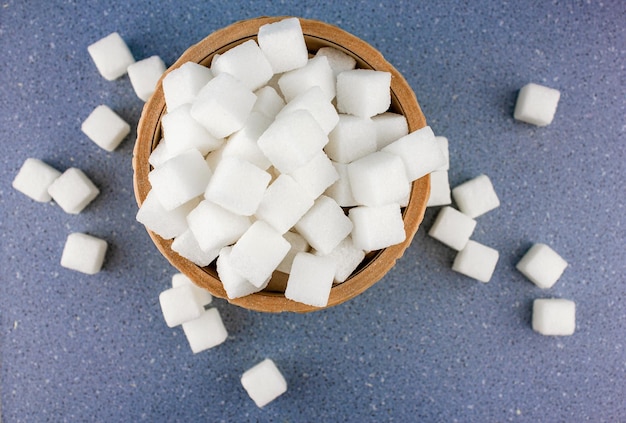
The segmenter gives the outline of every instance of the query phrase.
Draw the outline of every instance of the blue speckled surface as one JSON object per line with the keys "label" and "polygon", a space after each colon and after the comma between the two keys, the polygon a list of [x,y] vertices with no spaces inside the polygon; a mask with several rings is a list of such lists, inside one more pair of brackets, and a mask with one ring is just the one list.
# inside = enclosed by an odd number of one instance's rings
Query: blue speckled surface
{"label": "blue speckled surface", "polygon": [[[626,2],[617,1],[503,3],[480,0],[467,6],[452,0],[433,2],[280,2],[79,1],[25,2],[6,0],[0,5],[0,142],[2,146],[0,177],[0,396],[2,422],[77,421],[392,421],[489,422],[626,421],[626,265],[625,232]],[[135,131],[112,154],[98,148],[80,132],[80,124],[94,107],[105,102],[134,126],[142,108],[126,76],[112,83],[100,77],[86,51],[87,45],[115,30],[123,36],[137,59],[159,54],[169,66],[190,45],[234,21],[261,15],[292,15],[323,20],[342,27],[379,48],[412,85],[432,129],[450,139],[452,186],[483,172],[491,177],[503,206],[479,219],[474,239],[500,250],[500,260],[491,282],[483,285],[449,270],[455,253],[425,235],[437,211],[428,209],[421,231],[394,270],[371,290],[347,304],[309,315],[264,315],[216,301],[230,334],[228,342],[213,350],[193,356],[180,328],[167,328],[158,305],[158,293],[167,287],[174,271],[159,254],[141,225],[137,224],[130,163]],[[65,215],[57,205],[36,203],[10,188],[12,180],[26,157],[37,157],[62,170],[72,165],[83,169],[101,189],[101,194],[80,216]],[[511,119],[517,90],[530,80],[559,89],[563,93],[553,125],[540,129]],[[577,330],[573,337],[543,337],[530,330],[531,300],[543,296],[570,298],[578,303]],[[60,267],[58,263],[66,235],[73,231],[86,231],[111,243],[103,272],[89,277]],[[550,291],[540,291],[513,268],[532,242],[546,242],[571,263],[560,281]],[[262,410],[256,408],[239,383],[239,374],[267,356],[273,359],[288,379],[289,391]]]}

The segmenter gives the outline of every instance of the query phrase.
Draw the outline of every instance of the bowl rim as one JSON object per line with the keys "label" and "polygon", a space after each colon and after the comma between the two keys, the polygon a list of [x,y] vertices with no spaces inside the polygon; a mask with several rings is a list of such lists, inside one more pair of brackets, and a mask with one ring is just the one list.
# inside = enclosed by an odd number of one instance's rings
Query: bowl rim
{"label": "bowl rim", "polygon": [[[371,253],[368,262],[342,283],[332,287],[327,306],[317,307],[289,300],[280,292],[263,291],[243,297],[232,299],[228,297],[216,273],[206,267],[202,268],[177,254],[171,248],[172,240],[166,240],[146,228],[148,234],[159,251],[175,268],[186,275],[197,285],[207,290],[214,296],[225,299],[231,303],[252,310],[266,312],[308,312],[321,310],[338,305],[357,296],[378,282],[394,265],[411,243],[424,215],[430,191],[430,176],[426,175],[412,183],[409,201],[402,211],[406,237],[403,242]],[[209,66],[213,56],[251,39],[255,40],[260,26],[282,20],[293,16],[264,16],[236,22],[212,33],[186,50],[180,57],[161,77],[154,93],[144,106],[137,128],[137,137],[132,157],[134,191],[137,204],[141,207],[151,187],[147,176],[152,167],[148,162],[149,156],[160,140],[160,121],[166,110],[162,81],[172,71],[190,61]],[[383,56],[379,51],[363,40],[336,26],[317,20],[298,18],[310,53],[324,46],[332,46],[349,54],[357,60],[357,67],[391,72],[391,96],[396,112],[405,115],[410,132],[425,127],[426,121],[412,89],[405,79]]]}

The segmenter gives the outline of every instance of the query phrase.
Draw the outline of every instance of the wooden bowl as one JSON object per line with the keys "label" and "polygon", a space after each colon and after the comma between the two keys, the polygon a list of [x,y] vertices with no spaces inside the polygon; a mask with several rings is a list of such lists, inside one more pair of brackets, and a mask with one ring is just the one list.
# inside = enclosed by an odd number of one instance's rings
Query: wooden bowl
{"label": "wooden bowl", "polygon": [[[358,68],[371,69],[390,72],[392,76],[391,83],[392,111],[404,115],[407,119],[410,133],[427,125],[426,121],[413,92],[406,80],[376,49],[355,36],[329,24],[314,20],[300,19],[308,51],[313,54],[321,47],[328,46],[336,48],[356,58]],[[412,183],[409,204],[403,210],[403,217],[406,234],[405,242],[381,250],[369,253],[359,267],[344,283],[332,287],[327,307],[335,306],[359,295],[378,281],[391,269],[410,244],[423,218],[430,190],[430,179],[428,175]],[[280,272],[274,272],[271,282],[265,290],[242,298],[228,299],[217,274],[215,263],[202,268],[183,258],[171,250],[171,240],[165,240],[148,230],[155,245],[171,264],[197,284],[211,292],[214,296],[224,298],[232,303],[248,309],[266,312],[307,312],[321,309],[286,299],[284,293],[287,276]],[[138,127],[137,138],[133,153],[134,187],[137,202],[140,207],[151,188],[148,177],[151,167],[148,161],[150,155],[161,139],[161,118],[167,112],[162,86],[160,81],[155,92],[144,107]],[[167,73],[190,61],[209,66],[214,55],[223,53],[233,47],[256,37],[260,26],[281,20],[286,17],[262,17],[235,23],[210,35],[189,49],[168,69]]]}

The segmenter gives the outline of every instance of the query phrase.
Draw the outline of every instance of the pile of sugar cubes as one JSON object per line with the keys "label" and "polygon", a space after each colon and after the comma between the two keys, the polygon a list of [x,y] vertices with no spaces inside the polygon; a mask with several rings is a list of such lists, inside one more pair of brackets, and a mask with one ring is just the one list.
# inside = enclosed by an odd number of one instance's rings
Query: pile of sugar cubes
{"label": "pile of sugar cubes", "polygon": [[401,209],[408,204],[412,182],[446,165],[447,159],[430,126],[410,133],[405,116],[391,112],[391,73],[357,68],[355,59],[334,48],[323,47],[310,58],[298,18],[289,18],[260,27],[257,40],[249,40],[213,58],[210,68],[189,61],[166,75],[162,82],[167,112],[162,118],[162,139],[149,158],[153,169],[148,176],[152,187],[137,214],[137,220],[164,239],[173,239],[171,249],[200,267],[214,262],[228,298],[237,298],[263,290],[276,270],[289,274],[285,295],[289,299],[316,307],[325,307],[333,284],[344,282],[368,253],[403,242],[406,237]]}

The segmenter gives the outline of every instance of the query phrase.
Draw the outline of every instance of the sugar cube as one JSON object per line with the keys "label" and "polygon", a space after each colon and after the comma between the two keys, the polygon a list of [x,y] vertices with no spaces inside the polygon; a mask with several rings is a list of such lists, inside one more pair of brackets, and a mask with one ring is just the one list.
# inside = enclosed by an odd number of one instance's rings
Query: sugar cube
{"label": "sugar cube", "polygon": [[556,283],[563,273],[568,264],[562,257],[546,244],[536,243],[531,247],[517,264],[516,268],[529,279],[539,287],[543,289],[549,289]]}
{"label": "sugar cube", "polygon": [[353,57],[336,48],[332,47],[322,47],[316,52],[315,57],[324,56],[326,57],[333,72],[336,77],[340,73],[344,71],[355,69],[356,65],[356,59]]}
{"label": "sugar cube", "polygon": [[270,118],[275,118],[285,105],[285,102],[273,87],[267,85],[255,91],[257,99],[253,107],[252,111],[262,113]]}
{"label": "sugar cube", "polygon": [[52,198],[48,192],[49,187],[62,173],[41,160],[33,158],[27,158],[22,165],[20,169],[12,182],[13,188],[34,200],[40,202],[49,202]]}
{"label": "sugar cube", "polygon": [[219,253],[219,249],[207,250],[206,252],[201,249],[195,237],[189,228],[186,231],[176,237],[171,244],[171,249],[182,257],[201,267],[207,266],[216,259]]}
{"label": "sugar cube", "polygon": [[406,169],[407,175],[410,181],[417,180],[423,176],[441,168],[445,165],[446,161],[444,154],[439,145],[431,128],[427,126],[402,137],[382,149],[383,151],[395,154],[402,158]]}
{"label": "sugar cube", "polygon": [[273,75],[273,71],[269,62],[257,44],[254,40],[249,40],[230,49],[219,56],[211,65],[212,72],[216,76],[222,73],[228,73],[239,80],[252,91],[259,89],[267,83]]}
{"label": "sugar cube", "polygon": [[286,174],[281,174],[276,179],[266,190],[256,212],[256,217],[266,222],[270,225],[277,231],[282,234],[288,231],[313,205],[314,201],[314,197],[301,186],[290,176]]}
{"label": "sugar cube", "polygon": [[371,118],[375,127],[376,134],[377,150],[379,150],[385,147],[391,143],[409,134],[408,123],[405,116],[403,115],[391,112],[385,112]]}
{"label": "sugar cube", "polygon": [[349,212],[349,217],[352,222],[354,227],[351,235],[355,247],[365,251],[372,251],[382,249],[403,242],[406,237],[400,206],[397,204],[389,204],[375,207],[361,206],[351,208]]}
{"label": "sugar cube", "polygon": [[330,101],[335,97],[336,91],[334,74],[330,66],[327,58],[323,56],[319,56],[309,60],[305,66],[285,73],[278,79],[278,84],[283,95],[287,103],[299,95],[316,86],[320,88],[323,93],[326,100]]}
{"label": "sugar cube", "polygon": [[73,214],[78,214],[99,195],[99,190],[83,171],[77,168],[69,168],[49,185],[48,192],[52,198],[66,213]]}
{"label": "sugar cube", "polygon": [[498,197],[488,176],[483,174],[461,184],[452,189],[452,195],[460,211],[474,219],[500,206]]}
{"label": "sugar cube", "polygon": [[379,151],[370,154],[349,164],[347,168],[352,194],[357,203],[361,205],[377,206],[392,203],[400,203],[410,194],[410,185],[403,161],[399,156],[383,151]]}
{"label": "sugar cube", "polygon": [[190,149],[197,149],[204,156],[221,146],[224,140],[216,138],[213,136],[191,116],[191,104],[183,104],[173,110],[168,111],[161,119],[161,124],[164,143],[169,153],[172,157]]}
{"label": "sugar cube", "polygon": [[340,114],[338,122],[335,127],[328,135],[329,140],[324,150],[333,161],[341,163],[349,163],[365,156],[377,150],[376,135],[375,125],[371,119],[344,114]]}
{"label": "sugar cube", "polygon": [[323,151],[319,151],[310,162],[293,171],[291,175],[296,182],[309,193],[312,198],[317,198],[331,185],[340,177],[331,161]]}
{"label": "sugar cube", "polygon": [[[334,279],[337,283],[344,283],[350,275],[354,272],[365,257],[365,251],[355,246],[351,236],[348,236],[343,240],[328,254],[326,256],[334,261],[336,268]],[[319,251],[314,254],[320,255]]]}
{"label": "sugar cube", "polygon": [[188,214],[187,221],[190,229],[197,241],[202,251],[208,252],[236,242],[239,238],[250,226],[252,221],[247,217],[236,214],[208,200],[203,200]]}
{"label": "sugar cube", "polygon": [[453,263],[452,270],[456,271],[469,277],[485,283],[489,281],[495,269],[499,256],[498,251],[470,239],[461,251],[458,252]]}
{"label": "sugar cube", "polygon": [[270,162],[260,149],[257,143],[258,139],[269,126],[273,122],[271,118],[262,113],[253,111],[249,116],[243,128],[232,134],[227,141],[222,152],[222,157],[235,156],[247,161],[253,164],[263,170],[267,170],[271,166]]}
{"label": "sugar cube", "polygon": [[436,136],[435,138],[437,143],[439,146],[445,158],[445,162],[444,165],[437,169],[438,171],[449,170],[449,142],[447,138],[442,136]]}
{"label": "sugar cube", "polygon": [[352,194],[347,168],[347,164],[332,162],[338,175],[338,179],[329,187],[327,189],[324,194],[332,198],[342,207],[351,207],[357,205],[357,203]]}
{"label": "sugar cube", "polygon": [[108,80],[114,80],[125,74],[129,66],[136,62],[127,45],[118,33],[114,32],[103,38],[88,46],[88,52],[101,75]]}
{"label": "sugar cube", "polygon": [[300,21],[296,18],[288,18],[277,22],[260,26],[258,33],[258,42],[259,46],[272,66],[274,74],[278,74],[302,67],[306,65],[308,61],[308,51],[301,28]]}
{"label": "sugar cube", "polygon": [[477,222],[470,217],[447,205],[440,210],[431,228],[427,234],[453,249],[458,251],[463,250],[470,238],[476,226]]}
{"label": "sugar cube", "polygon": [[165,100],[168,112],[173,110],[183,104],[188,104],[192,103],[201,88],[205,86],[213,77],[211,70],[205,66],[192,62],[186,62],[179,67],[169,72],[163,79],[162,83]]}
{"label": "sugar cube", "polygon": [[391,94],[390,90],[391,78],[391,74],[388,72],[365,69],[355,69],[353,70],[345,71],[337,75],[336,95],[337,99],[337,108],[340,113],[344,113],[362,117],[370,117],[384,112],[389,109],[391,102]]}
{"label": "sugar cube", "polygon": [[90,275],[94,275],[100,271],[103,265],[108,245],[105,240],[89,235],[82,233],[71,233],[67,237],[60,262],[61,266],[73,270]]}
{"label": "sugar cube", "polygon": [[97,145],[105,150],[110,152],[115,150],[126,136],[130,133],[130,125],[106,105],[99,105],[94,109],[81,125],[81,130]]}
{"label": "sugar cube", "polygon": [[155,55],[136,62],[130,65],[127,70],[131,84],[137,96],[144,101],[148,101],[154,92],[158,82],[166,69],[165,64],[159,56]]}
{"label": "sugar cube", "polygon": [[329,134],[335,127],[339,121],[339,116],[336,109],[330,100],[327,99],[321,88],[317,86],[314,86],[299,94],[282,108],[276,117],[282,117],[296,110],[305,110],[309,112],[319,124],[325,134]]}
{"label": "sugar cube", "polygon": [[187,230],[188,226],[186,218],[188,213],[196,207],[200,200],[196,198],[178,207],[171,210],[166,210],[159,201],[153,190],[150,190],[136,215],[136,220],[141,223],[148,229],[164,239],[171,239],[181,234]]}
{"label": "sugar cube", "polygon": [[430,195],[427,203],[427,207],[433,207],[451,204],[451,193],[448,175],[448,171],[444,170],[437,171],[430,172],[430,184],[431,186]]}
{"label": "sugar cube", "polygon": [[560,91],[534,83],[530,83],[521,88],[517,100],[514,112],[514,119],[529,123],[540,127],[549,125],[553,120],[558,104],[560,97]]}
{"label": "sugar cube", "polygon": [[159,300],[164,319],[169,327],[174,327],[197,318],[203,314],[204,310],[204,306],[194,292],[193,288],[189,285],[182,285],[175,288],[170,288],[160,293]]}
{"label": "sugar cube", "polygon": [[310,246],[306,240],[299,233],[289,231],[285,233],[284,232],[283,237],[290,243],[291,247],[288,253],[278,266],[277,270],[284,273],[289,274],[291,270],[292,263],[297,253],[302,252],[307,252],[310,250]]}
{"label": "sugar cube", "polygon": [[228,334],[217,308],[211,308],[204,311],[201,316],[195,319],[182,323],[182,327],[185,335],[194,354],[207,350],[223,343],[227,339]]}
{"label": "sugar cube", "polygon": [[211,303],[213,299],[213,297],[209,291],[200,287],[193,282],[188,276],[182,273],[177,273],[172,276],[172,288],[185,285],[191,286],[194,293],[198,299],[199,303],[205,306]]}
{"label": "sugar cube", "polygon": [[334,200],[326,196],[322,195],[316,199],[314,204],[300,220],[296,223],[295,228],[307,241],[313,248],[319,251],[323,254],[329,254],[339,243],[343,239],[352,231],[353,225],[350,219],[346,216],[341,208]]}
{"label": "sugar cube", "polygon": [[169,151],[163,139],[161,139],[157,145],[152,151],[150,155],[148,160],[149,164],[155,168],[166,162],[168,160],[172,158],[176,155]]}
{"label": "sugar cube", "polygon": [[563,299],[535,299],[533,303],[532,320],[532,326],[533,330],[543,335],[552,336],[567,336],[571,335],[575,332],[576,324],[576,305],[574,301]]}
{"label": "sugar cube", "polygon": [[280,371],[271,359],[265,359],[242,374],[241,379],[241,383],[248,394],[258,407],[263,407],[287,391],[287,382]]}
{"label": "sugar cube", "polygon": [[[229,299],[234,299],[249,295],[260,291],[266,287],[266,282],[259,287],[255,286],[237,272],[233,267],[230,261],[230,255],[233,248],[229,246],[221,248],[216,264],[218,275],[225,291]],[[265,281],[269,283],[269,278]]]}
{"label": "sugar cube", "polygon": [[296,254],[292,264],[286,288],[284,293],[286,298],[295,301],[316,307],[324,307],[328,304],[328,300],[332,286],[336,270],[335,262],[330,258],[305,252],[301,252]]}

